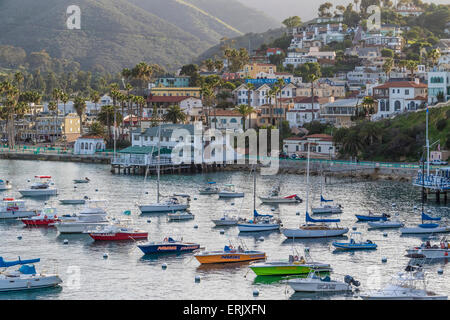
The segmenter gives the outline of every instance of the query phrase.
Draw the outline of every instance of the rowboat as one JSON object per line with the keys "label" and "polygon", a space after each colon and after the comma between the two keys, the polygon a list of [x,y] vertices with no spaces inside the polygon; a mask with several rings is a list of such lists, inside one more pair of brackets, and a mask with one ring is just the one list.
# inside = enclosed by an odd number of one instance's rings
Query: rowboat
{"label": "rowboat", "polygon": [[20,258],[15,261],[4,261],[3,257],[0,257],[0,268],[7,268],[18,265],[22,265],[19,269],[14,271],[3,271],[0,275],[0,292],[26,290],[43,288],[54,287],[62,283],[62,281],[58,275],[54,274],[49,274],[37,273],[35,268],[34,263],[40,262],[40,259],[21,260]]}
{"label": "rowboat", "polygon": [[200,248],[200,245],[195,243],[183,242],[182,239],[177,241],[170,237],[166,237],[163,241],[157,242],[150,242],[138,245],[138,248],[145,254],[150,254],[173,253],[186,253],[191,252]]}
{"label": "rowboat", "polygon": [[72,181],[77,184],[84,183],[89,183],[90,181],[91,180],[87,177],[83,179],[76,179]]}
{"label": "rowboat", "polygon": [[246,250],[240,246],[238,248],[234,248],[232,245],[224,247],[223,251],[205,251],[194,255],[197,260],[202,264],[230,263],[239,262],[245,262],[249,261],[262,260],[266,259],[266,254],[260,251]]}
{"label": "rowboat", "polygon": [[252,263],[249,268],[258,276],[275,276],[308,274],[312,269],[321,273],[329,272],[332,270],[330,265],[322,263],[312,261],[312,260],[309,254],[309,249],[305,247],[305,257],[299,257],[298,253],[294,255],[289,255],[289,261],[277,261],[258,263]]}
{"label": "rowboat", "polygon": [[[362,235],[360,232],[353,232],[350,234],[350,238],[349,242],[339,242],[335,241],[331,244],[335,247],[340,250],[369,250],[376,249],[377,245],[370,240],[361,241]],[[355,239],[355,238],[360,238],[356,240]]]}
{"label": "rowboat", "polygon": [[318,272],[313,270],[309,273],[307,278],[302,278],[292,279],[288,280],[288,284],[294,291],[299,292],[337,292],[352,291],[352,285],[359,286],[360,283],[349,276],[344,276],[344,282],[339,281],[331,279],[329,274],[322,278]]}

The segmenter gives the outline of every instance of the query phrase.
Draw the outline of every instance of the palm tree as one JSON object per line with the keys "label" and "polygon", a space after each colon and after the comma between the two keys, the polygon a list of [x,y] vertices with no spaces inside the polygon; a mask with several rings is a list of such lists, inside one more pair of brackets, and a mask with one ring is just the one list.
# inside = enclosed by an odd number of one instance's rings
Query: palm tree
{"label": "palm tree", "polygon": [[132,76],[139,81],[141,90],[141,95],[144,96],[144,83],[150,81],[151,78],[154,72],[154,67],[149,65],[144,62],[140,62],[142,63],[137,64],[131,71]]}
{"label": "palm tree", "polygon": [[418,62],[414,60],[408,60],[407,63],[406,68],[407,66],[407,68],[410,72],[411,73],[411,77],[414,78],[415,72],[416,68],[417,70]]}
{"label": "palm tree", "polygon": [[7,124],[8,142],[9,148],[15,148],[15,125],[14,121],[17,104],[18,104],[19,92],[18,88],[8,81],[4,82],[0,83],[0,90],[1,104],[1,114],[2,118],[6,120]]}
{"label": "palm tree", "polygon": [[430,51],[428,55],[428,60],[429,58],[432,62],[432,64],[434,67],[437,63],[441,55],[439,49],[434,49]]}
{"label": "palm tree", "polygon": [[[254,110],[254,108],[249,105],[242,104],[240,105],[235,107],[235,110],[240,113],[243,117],[243,129],[245,132],[246,127],[245,123],[246,119],[247,116],[251,115],[251,114]],[[251,125],[251,123],[248,124]]]}
{"label": "palm tree", "polygon": [[388,58],[383,65],[382,68],[385,73],[387,78],[389,79],[390,78],[389,75],[392,70],[394,66],[394,60],[392,58]]}
{"label": "palm tree", "polygon": [[97,105],[100,101],[101,98],[100,93],[94,90],[92,90],[91,89],[89,99],[90,97],[91,102],[93,102],[95,106],[95,110],[98,115]]}
{"label": "palm tree", "polygon": [[109,105],[104,105],[106,106],[102,106],[97,118],[100,123],[106,126],[107,126],[108,136],[109,137],[108,141],[111,142],[112,138],[111,127],[111,123],[113,123],[115,118],[117,122],[121,122],[123,117],[121,113],[117,112],[117,108],[115,106]]}
{"label": "palm tree", "polygon": [[[252,83],[248,83],[246,84],[247,88],[248,102],[248,107],[251,108],[251,99],[250,97],[252,92],[255,88],[255,87]],[[251,117],[249,120],[249,126],[251,126]],[[245,123],[244,124],[244,132],[245,130]],[[245,122],[245,118],[244,117],[244,122]]]}
{"label": "palm tree", "polygon": [[273,89],[271,89],[266,91],[266,96],[269,102],[270,115],[269,120],[269,125],[272,125],[273,113],[272,97],[273,99],[275,96],[275,90]]}
{"label": "palm tree", "polygon": [[372,114],[376,113],[375,112],[374,106],[376,103],[373,97],[369,96],[365,96],[367,97],[364,97],[362,103],[361,103],[364,109],[365,116]]}
{"label": "palm tree", "polygon": [[360,138],[356,131],[352,130],[345,136],[343,143],[343,148],[346,153],[352,156],[357,156],[359,152],[362,148],[362,143]]}
{"label": "palm tree", "polygon": [[82,119],[84,114],[86,110],[86,101],[85,99],[80,97],[76,97],[74,100],[74,108],[76,112],[80,119],[80,135],[83,135],[83,126]]}
{"label": "palm tree", "polygon": [[176,124],[179,122],[184,122],[186,119],[186,115],[181,109],[178,105],[172,105],[168,107],[167,111],[164,115],[163,117],[164,121],[171,122],[174,124]]}
{"label": "palm tree", "polygon": [[54,101],[50,101],[48,104],[48,110],[52,112],[54,116],[54,136],[53,143],[57,142],[56,141],[57,132],[56,131],[56,125],[57,127],[56,121],[58,106],[56,102]]}

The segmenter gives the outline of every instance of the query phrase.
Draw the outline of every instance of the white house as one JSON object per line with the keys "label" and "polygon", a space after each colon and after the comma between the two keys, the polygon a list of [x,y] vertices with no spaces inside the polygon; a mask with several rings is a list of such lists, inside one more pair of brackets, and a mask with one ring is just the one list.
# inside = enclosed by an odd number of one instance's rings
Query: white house
{"label": "white house", "polygon": [[286,111],[286,119],[289,123],[289,127],[303,127],[305,123],[310,123],[313,119],[313,113],[314,115],[314,119],[319,119],[320,109],[319,98],[317,97],[314,98],[313,109],[311,102],[311,97],[296,97],[293,99],[294,107]]}
{"label": "white house", "polygon": [[450,71],[443,71],[445,70],[440,71],[435,69],[436,70],[428,72],[428,104],[434,104],[438,102],[438,97],[440,94],[444,98],[444,102],[450,100]]}
{"label": "white house", "polygon": [[378,102],[378,112],[372,117],[376,119],[388,117],[393,114],[408,111],[419,109],[427,100],[427,85],[419,82],[416,78],[415,81],[397,81],[387,82],[379,86],[373,88],[374,97]]}
{"label": "white house", "polygon": [[330,159],[335,157],[336,153],[336,148],[333,142],[333,137],[329,135],[325,134],[313,134],[302,137],[290,137],[283,140],[283,151],[289,155],[296,154],[301,154],[305,155],[308,150],[308,144],[310,144],[310,151],[312,157],[319,157],[326,158]]}
{"label": "white house", "polygon": [[[223,130],[228,130],[239,131],[243,130],[244,118],[240,113],[234,110],[226,110],[218,109],[210,113],[209,118],[210,124],[211,122],[211,127],[216,129]],[[256,123],[257,119],[257,115],[255,112],[251,114],[252,121],[252,125]],[[252,126],[249,125],[250,117],[251,116],[247,116],[245,120],[245,128],[247,129]]]}
{"label": "white house", "polygon": [[92,155],[96,153],[98,151],[105,150],[106,148],[105,141],[103,137],[99,136],[86,135],[81,137],[80,137],[75,141],[73,153],[79,155]]}

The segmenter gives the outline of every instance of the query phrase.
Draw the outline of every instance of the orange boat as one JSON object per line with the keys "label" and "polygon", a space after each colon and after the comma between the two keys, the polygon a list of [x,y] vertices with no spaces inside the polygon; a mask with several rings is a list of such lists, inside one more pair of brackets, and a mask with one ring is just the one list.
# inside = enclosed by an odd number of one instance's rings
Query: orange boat
{"label": "orange boat", "polygon": [[262,260],[266,260],[266,255],[264,252],[258,251],[245,250],[240,246],[236,249],[231,246],[225,246],[223,251],[216,251],[202,252],[195,255],[195,258],[202,264],[227,263],[244,262],[249,261]]}

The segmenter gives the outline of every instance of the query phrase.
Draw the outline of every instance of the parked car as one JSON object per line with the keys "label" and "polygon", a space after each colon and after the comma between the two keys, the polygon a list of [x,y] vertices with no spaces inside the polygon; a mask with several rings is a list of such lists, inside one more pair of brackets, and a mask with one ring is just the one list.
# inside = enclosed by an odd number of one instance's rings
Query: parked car
{"label": "parked car", "polygon": [[286,154],[288,153],[282,152],[279,154],[279,158],[282,159],[286,159],[290,157]]}

